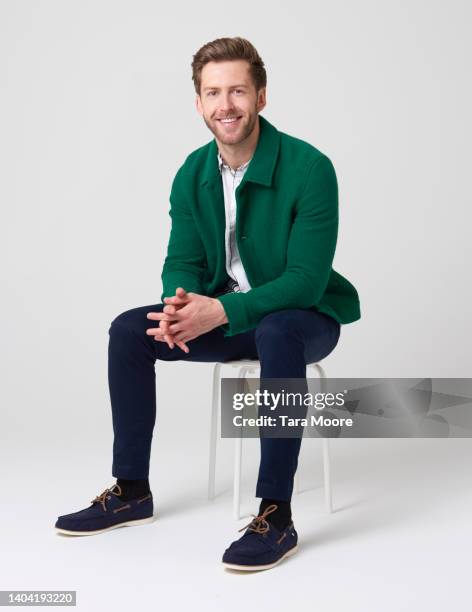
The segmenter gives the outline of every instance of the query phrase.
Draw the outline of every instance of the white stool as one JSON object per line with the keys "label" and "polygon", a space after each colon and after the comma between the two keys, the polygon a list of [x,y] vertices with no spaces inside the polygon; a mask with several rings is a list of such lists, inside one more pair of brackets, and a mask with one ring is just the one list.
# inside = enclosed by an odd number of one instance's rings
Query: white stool
{"label": "white stool", "polygon": [[[216,453],[218,434],[218,417],[220,409],[221,366],[229,366],[239,369],[237,378],[245,378],[247,374],[254,374],[260,367],[260,361],[243,359],[241,360],[215,363],[213,374],[213,384],[210,441],[209,464],[208,497],[211,501],[215,496]],[[234,471],[233,490],[233,515],[237,521],[240,517],[240,495],[242,452],[242,435],[235,439]],[[332,513],[332,502],[330,468],[329,449],[329,438],[322,438],[325,502],[327,513]],[[324,391],[324,381],[326,374],[320,363],[307,364],[307,370],[312,369],[316,371],[320,380],[321,390]],[[298,477],[297,472],[294,479],[294,492],[298,492]]]}

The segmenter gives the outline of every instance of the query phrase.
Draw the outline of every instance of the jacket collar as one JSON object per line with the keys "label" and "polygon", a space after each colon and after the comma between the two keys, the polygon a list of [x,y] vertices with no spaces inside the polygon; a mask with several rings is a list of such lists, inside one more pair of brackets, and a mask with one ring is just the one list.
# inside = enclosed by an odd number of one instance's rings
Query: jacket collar
{"label": "jacket collar", "polygon": [[[280,133],[270,122],[261,115],[259,115],[259,121],[260,133],[254,154],[249,163],[243,179],[245,182],[250,181],[270,187],[271,185],[280,146]],[[204,165],[201,178],[201,185],[216,178],[221,178],[218,160],[218,150],[215,138],[209,143],[208,152]]]}

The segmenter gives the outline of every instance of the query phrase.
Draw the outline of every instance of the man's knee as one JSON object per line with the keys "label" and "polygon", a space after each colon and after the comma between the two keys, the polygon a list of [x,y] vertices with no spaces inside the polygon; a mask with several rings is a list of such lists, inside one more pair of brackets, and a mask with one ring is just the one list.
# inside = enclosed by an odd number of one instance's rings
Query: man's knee
{"label": "man's knee", "polygon": [[300,318],[297,310],[293,309],[289,309],[272,312],[265,316],[259,323],[255,332],[255,338],[257,342],[274,340],[275,341],[295,339],[299,337],[301,330]]}
{"label": "man's knee", "polygon": [[144,333],[147,328],[159,326],[159,321],[152,320],[147,318],[147,312],[162,312],[164,304],[160,304],[147,307],[138,307],[127,310],[121,313],[113,319],[110,326],[109,333],[113,334],[133,331],[139,334]]}

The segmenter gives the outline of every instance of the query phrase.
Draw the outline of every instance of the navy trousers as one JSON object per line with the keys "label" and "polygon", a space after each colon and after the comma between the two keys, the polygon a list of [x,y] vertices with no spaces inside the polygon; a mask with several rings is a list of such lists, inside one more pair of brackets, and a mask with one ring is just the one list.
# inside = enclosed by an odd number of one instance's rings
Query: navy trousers
{"label": "navy trousers", "polygon": [[[114,434],[112,474],[116,478],[141,479],[149,477],[151,445],[156,416],[155,360],[173,361],[222,362],[240,359],[259,359],[261,366],[261,386],[264,378],[306,378],[306,365],[320,360],[328,355],[337,345],[340,334],[340,324],[329,315],[304,309],[292,309],[276,311],[265,316],[255,329],[226,338],[221,328],[216,328],[187,343],[190,353],[184,353],[178,346],[171,350],[168,345],[146,334],[146,329],[157,326],[158,322],[147,319],[147,312],[161,312],[165,304],[138,307],[124,312],[112,321],[109,331],[108,360],[108,375]],[[302,438],[261,438],[261,458],[255,497],[290,501]]]}

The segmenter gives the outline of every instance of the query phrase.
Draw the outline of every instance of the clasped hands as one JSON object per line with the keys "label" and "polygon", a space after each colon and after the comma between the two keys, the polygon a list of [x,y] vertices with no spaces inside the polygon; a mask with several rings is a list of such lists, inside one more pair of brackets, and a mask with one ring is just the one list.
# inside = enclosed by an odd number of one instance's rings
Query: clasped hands
{"label": "clasped hands", "polygon": [[228,322],[222,303],[217,299],[190,292],[188,294],[182,287],[178,287],[175,296],[163,298],[165,305],[162,312],[147,312],[147,318],[154,321],[159,321],[159,327],[149,328],[145,331],[147,335],[152,335],[156,341],[166,342],[172,350],[176,344],[184,353],[189,353],[189,349],[186,343],[218,326]]}

